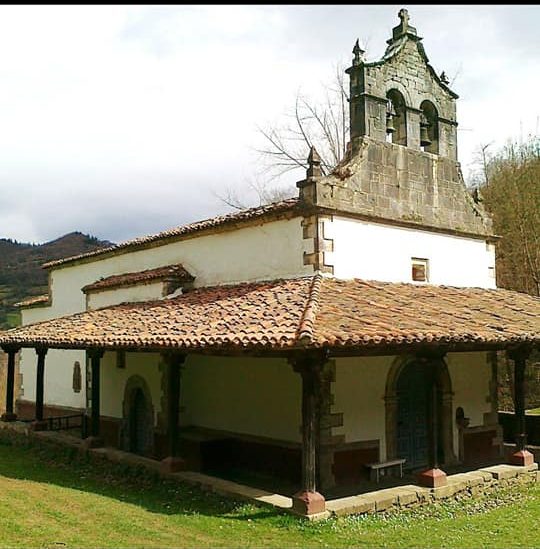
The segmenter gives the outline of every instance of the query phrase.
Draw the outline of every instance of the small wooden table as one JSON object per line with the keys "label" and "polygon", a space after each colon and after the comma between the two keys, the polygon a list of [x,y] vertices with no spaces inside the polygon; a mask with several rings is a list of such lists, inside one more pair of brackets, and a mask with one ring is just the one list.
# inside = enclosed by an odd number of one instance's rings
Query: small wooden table
{"label": "small wooden table", "polygon": [[366,464],[364,465],[370,469],[370,480],[374,480],[374,476],[377,483],[379,482],[380,474],[380,470],[388,469],[399,466],[400,472],[400,478],[404,477],[403,476],[403,465],[407,459],[400,459],[396,459],[383,462],[375,462]]}

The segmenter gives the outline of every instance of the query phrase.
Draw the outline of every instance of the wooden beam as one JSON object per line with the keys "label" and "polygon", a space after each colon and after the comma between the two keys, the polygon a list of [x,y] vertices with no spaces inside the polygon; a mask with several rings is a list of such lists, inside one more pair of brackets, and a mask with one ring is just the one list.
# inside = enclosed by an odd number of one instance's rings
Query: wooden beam
{"label": "wooden beam", "polygon": [[167,385],[167,457],[162,462],[162,470],[169,472],[175,472],[185,469],[185,464],[184,460],[180,459],[178,454],[179,424],[180,391],[181,375],[181,370],[186,358],[186,354],[176,353],[164,353],[163,356],[166,368],[164,375],[166,375]]}
{"label": "wooden beam", "polygon": [[427,410],[428,446],[428,468],[417,475],[418,484],[432,488],[447,485],[447,476],[445,472],[439,468],[438,460],[439,428],[438,408],[439,404],[438,369],[440,361],[442,361],[445,355],[445,349],[443,348],[434,351],[431,350],[418,353],[417,359],[423,363],[426,384]]}
{"label": "wooden beam", "polygon": [[317,477],[319,446],[321,396],[322,375],[323,367],[327,360],[327,353],[319,351],[306,351],[295,356],[290,359],[294,370],[301,375],[302,383],[302,483],[300,492],[293,496],[293,511],[303,515],[310,515],[325,512],[325,498],[317,492]]}
{"label": "wooden beam", "polygon": [[44,377],[45,359],[48,349],[44,347],[37,347],[36,350],[37,358],[36,391],[35,420],[36,424],[42,423],[44,414],[43,412],[44,396]]}
{"label": "wooden beam", "polygon": [[508,351],[508,356],[514,363],[514,400],[515,412],[516,452],[510,456],[510,462],[517,465],[528,465],[533,463],[534,459],[533,455],[526,450],[527,435],[526,430],[525,407],[525,376],[526,362],[531,350],[529,346],[522,346]]}
{"label": "wooden beam", "polygon": [[91,415],[90,436],[94,439],[99,439],[100,433],[100,380],[101,360],[105,351],[99,349],[92,350],[88,351],[91,363]]}
{"label": "wooden beam", "polygon": [[16,355],[20,348],[8,346],[2,348],[8,355],[6,387],[6,409],[1,418],[2,421],[14,421],[17,417],[14,411],[14,397],[15,375],[15,365]]}

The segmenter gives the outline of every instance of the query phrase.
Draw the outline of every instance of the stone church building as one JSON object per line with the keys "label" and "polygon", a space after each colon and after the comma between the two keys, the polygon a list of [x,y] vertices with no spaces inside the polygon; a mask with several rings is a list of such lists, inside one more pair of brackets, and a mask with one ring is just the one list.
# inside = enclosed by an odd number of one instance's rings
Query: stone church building
{"label": "stone church building", "polygon": [[[420,37],[403,9],[382,60],[367,63],[357,42],[354,48],[350,77],[350,141],[346,158],[328,175],[323,175],[317,151],[311,149],[308,169],[295,198],[183,226],[85,254],[48,263],[49,295],[22,303],[23,326],[0,333],[0,343],[9,358],[5,421],[33,418],[35,430],[46,427],[45,417],[82,413],[88,418],[88,446],[107,445],[162,461],[164,469],[206,471],[244,469],[286,479],[299,487],[292,501],[299,512],[311,514],[325,510],[325,495],[334,488],[369,478],[369,466],[398,460],[426,486],[444,486],[449,468],[503,460],[501,433],[497,417],[497,352],[504,351],[515,361],[518,438],[513,463],[530,464],[533,458],[524,448],[523,372],[526,356],[540,341],[540,300],[531,296],[495,287],[495,251],[498,238],[480,200],[467,191],[457,159],[456,95],[445,77],[430,66]],[[20,357],[21,395],[13,399],[15,362]]]}

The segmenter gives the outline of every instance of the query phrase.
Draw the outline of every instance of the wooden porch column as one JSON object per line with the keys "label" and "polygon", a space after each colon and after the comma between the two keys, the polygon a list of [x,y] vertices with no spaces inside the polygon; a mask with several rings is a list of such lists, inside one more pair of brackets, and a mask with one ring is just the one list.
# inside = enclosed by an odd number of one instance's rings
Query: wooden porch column
{"label": "wooden porch column", "polygon": [[427,385],[428,389],[427,399],[428,405],[427,413],[428,419],[428,469],[420,473],[417,478],[418,481],[421,485],[432,488],[447,485],[447,477],[445,472],[439,469],[438,458],[439,430],[438,406],[439,402],[439,390],[437,380],[437,362],[444,357],[445,352],[441,350],[439,351],[433,351],[419,359],[424,362],[425,372],[428,381]]}
{"label": "wooden porch column", "polygon": [[45,359],[48,349],[44,347],[36,347],[37,361],[36,386],[35,418],[32,424],[32,429],[36,431],[47,429],[47,423],[44,419],[44,379]]}
{"label": "wooden porch column", "polygon": [[6,388],[6,408],[5,412],[0,419],[3,421],[14,421],[18,418],[14,412],[14,396],[15,374],[15,363],[16,355],[19,350],[19,347],[9,346],[2,346],[2,350],[6,352],[8,356]]}
{"label": "wooden porch column", "polygon": [[294,370],[302,376],[302,483],[301,490],[293,496],[293,511],[303,515],[310,515],[325,512],[325,497],[317,491],[317,475],[319,451],[319,442],[322,370],[328,355],[324,352],[307,351],[290,359]]}
{"label": "wooden porch column", "polygon": [[91,349],[87,351],[91,364],[91,406],[90,429],[90,435],[85,439],[84,446],[87,448],[93,448],[102,446],[103,442],[100,436],[100,380],[101,360],[104,354],[103,349]]}
{"label": "wooden porch column", "polygon": [[518,347],[518,348],[507,351],[508,357],[514,361],[514,394],[515,416],[516,450],[510,457],[510,464],[525,466],[530,465],[534,462],[534,457],[532,453],[526,450],[527,437],[526,432],[525,405],[525,375],[526,361],[530,353],[530,349],[526,347]]}
{"label": "wooden porch column", "polygon": [[179,457],[178,452],[180,392],[181,370],[187,356],[179,353],[164,353],[163,358],[165,365],[165,369],[167,397],[167,415],[166,419],[167,429],[167,457],[162,460],[162,472],[177,472],[186,468],[185,460]]}

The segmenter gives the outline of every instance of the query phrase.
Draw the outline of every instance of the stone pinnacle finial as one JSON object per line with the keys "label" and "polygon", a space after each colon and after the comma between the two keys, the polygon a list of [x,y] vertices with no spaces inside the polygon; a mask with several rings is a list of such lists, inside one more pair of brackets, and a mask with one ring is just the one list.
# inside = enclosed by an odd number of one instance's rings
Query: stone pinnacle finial
{"label": "stone pinnacle finial", "polygon": [[306,174],[307,178],[318,177],[322,176],[321,163],[321,159],[315,147],[312,144],[308,157],[308,168]]}
{"label": "stone pinnacle finial", "polygon": [[360,47],[359,43],[359,39],[357,39],[354,46],[352,51],[354,56],[353,59],[353,66],[357,66],[361,64],[364,60],[364,55],[365,51]]}

